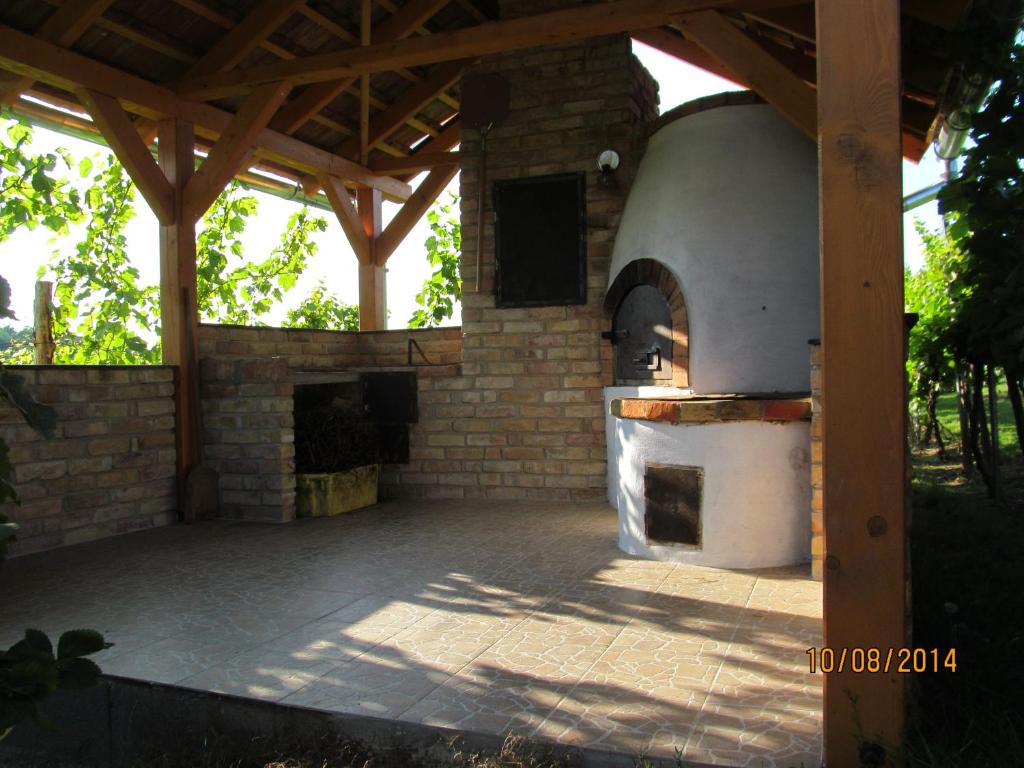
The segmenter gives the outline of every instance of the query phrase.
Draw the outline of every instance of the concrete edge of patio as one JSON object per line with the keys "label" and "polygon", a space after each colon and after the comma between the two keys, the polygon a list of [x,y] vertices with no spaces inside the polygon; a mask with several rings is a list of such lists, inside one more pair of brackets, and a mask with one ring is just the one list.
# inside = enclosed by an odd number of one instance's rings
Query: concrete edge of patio
{"label": "concrete edge of patio", "polygon": [[[161,755],[192,757],[208,741],[221,745],[248,744],[259,738],[269,751],[315,745],[322,739],[343,738],[382,753],[399,754],[434,766],[455,749],[465,754],[499,752],[506,737],[358,715],[325,711],[114,676],[104,675],[99,685],[89,690],[57,692],[41,710],[47,724],[18,726],[0,745],[0,766],[7,759],[42,759],[82,765],[118,766]],[[638,756],[530,740],[529,744],[554,757],[573,757],[580,768],[636,768]],[[680,765],[675,759],[644,757],[649,768],[675,768]],[[683,762],[687,768],[711,768],[704,763]]]}

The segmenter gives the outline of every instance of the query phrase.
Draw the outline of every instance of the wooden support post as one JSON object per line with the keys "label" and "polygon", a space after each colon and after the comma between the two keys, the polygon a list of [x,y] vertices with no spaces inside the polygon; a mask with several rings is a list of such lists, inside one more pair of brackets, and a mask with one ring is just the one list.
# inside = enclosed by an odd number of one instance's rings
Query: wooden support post
{"label": "wooden support post", "polygon": [[186,520],[190,520],[188,507],[185,503],[185,481],[188,475],[199,463],[201,448],[198,373],[198,315],[197,300],[195,218],[186,211],[185,190],[194,172],[194,137],[192,125],[179,120],[160,121],[158,128],[159,163],[173,190],[175,215],[173,223],[160,225],[161,317],[163,363],[178,366],[178,378],[176,390],[176,438],[179,509],[184,510]]}
{"label": "wooden support post", "polygon": [[53,306],[52,301],[53,283],[49,281],[36,281],[35,290],[34,313],[34,365],[52,365],[54,360],[55,346],[52,330]]}
{"label": "wooden support post", "polygon": [[360,189],[357,193],[357,204],[358,212],[369,246],[366,260],[359,263],[359,291],[360,331],[385,330],[387,326],[386,289],[385,267],[375,263],[375,252],[378,239],[381,233],[382,220],[381,215],[382,196],[379,190],[369,189]]}
{"label": "wooden support post", "polygon": [[[906,646],[905,409],[900,113],[900,5],[890,0],[817,1],[817,9],[823,376],[823,435],[825,556],[824,569],[824,644],[837,650],[870,647],[885,649]],[[825,760],[829,768],[852,768],[866,764],[861,758],[867,751],[873,765],[897,765],[904,717],[906,675],[893,670],[859,675],[847,670],[826,675],[824,713]]]}

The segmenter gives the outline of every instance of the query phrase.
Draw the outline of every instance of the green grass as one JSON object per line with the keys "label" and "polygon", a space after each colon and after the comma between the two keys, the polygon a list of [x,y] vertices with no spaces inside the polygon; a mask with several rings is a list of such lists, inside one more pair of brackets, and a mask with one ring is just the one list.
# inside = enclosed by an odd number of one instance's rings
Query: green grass
{"label": "green grass", "polygon": [[[1000,451],[1002,457],[1009,459],[1019,458],[1021,454],[1015,427],[1014,417],[1011,404],[1008,398],[1005,382],[997,386],[997,399],[998,431]],[[943,427],[945,435],[952,434],[955,441],[960,441],[960,430],[959,417],[955,393],[950,392],[940,395],[937,404],[936,413],[939,423]]]}
{"label": "green grass", "polygon": [[[1018,459],[1003,463],[1004,497],[999,503],[989,499],[979,479],[970,483],[960,476],[957,456],[940,463],[933,453],[915,456],[912,495],[911,557],[913,606],[913,646],[928,648],[957,648],[957,671],[915,675],[906,746],[908,768],[986,768],[990,766],[1024,766],[1024,584],[1021,562],[1024,551],[1024,469]],[[955,425],[955,405],[951,409]]]}

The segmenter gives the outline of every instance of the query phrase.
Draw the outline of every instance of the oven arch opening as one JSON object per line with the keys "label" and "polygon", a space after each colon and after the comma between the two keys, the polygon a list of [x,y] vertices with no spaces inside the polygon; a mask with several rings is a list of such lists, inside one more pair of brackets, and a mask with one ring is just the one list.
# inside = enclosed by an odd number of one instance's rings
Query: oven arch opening
{"label": "oven arch opening", "polygon": [[[606,311],[612,318],[612,331],[603,335],[614,344],[615,385],[663,384],[679,387],[689,387],[689,337],[686,304],[681,288],[672,272],[654,259],[638,259],[630,262],[619,272],[606,294],[604,305]],[[642,327],[630,328],[624,326],[637,323]]]}

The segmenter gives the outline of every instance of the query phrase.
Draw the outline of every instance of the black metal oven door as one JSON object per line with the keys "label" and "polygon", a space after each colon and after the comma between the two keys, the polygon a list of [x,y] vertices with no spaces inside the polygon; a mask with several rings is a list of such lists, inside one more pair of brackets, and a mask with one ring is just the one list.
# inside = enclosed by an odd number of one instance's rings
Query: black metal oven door
{"label": "black metal oven door", "polygon": [[615,344],[615,378],[617,384],[672,380],[672,326],[670,306],[662,294],[655,286],[639,285],[631,289],[622,300],[616,312],[611,335]]}

